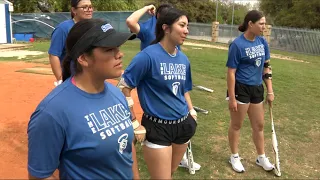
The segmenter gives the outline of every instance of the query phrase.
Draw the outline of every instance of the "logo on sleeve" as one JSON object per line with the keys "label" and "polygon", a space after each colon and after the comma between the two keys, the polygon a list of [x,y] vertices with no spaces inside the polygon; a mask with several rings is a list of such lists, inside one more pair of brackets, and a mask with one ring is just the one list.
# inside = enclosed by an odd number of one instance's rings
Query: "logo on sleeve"
{"label": "logo on sleeve", "polygon": [[124,153],[122,152],[126,149],[128,141],[128,134],[126,133],[122,135],[118,138],[119,147],[119,151],[122,155]]}

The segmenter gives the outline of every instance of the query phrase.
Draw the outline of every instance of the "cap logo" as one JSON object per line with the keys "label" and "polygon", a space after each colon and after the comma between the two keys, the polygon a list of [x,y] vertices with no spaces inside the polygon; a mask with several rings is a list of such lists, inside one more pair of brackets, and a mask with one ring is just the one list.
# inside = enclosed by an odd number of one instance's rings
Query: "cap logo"
{"label": "cap logo", "polygon": [[101,28],[103,32],[107,32],[109,30],[114,28],[109,24],[104,24],[106,25],[102,25]]}

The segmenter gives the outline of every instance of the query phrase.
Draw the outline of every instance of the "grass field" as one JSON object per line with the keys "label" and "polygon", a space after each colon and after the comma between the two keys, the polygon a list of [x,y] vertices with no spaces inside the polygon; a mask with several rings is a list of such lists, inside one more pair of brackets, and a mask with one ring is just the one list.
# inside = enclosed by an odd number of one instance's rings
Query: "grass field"
{"label": "grass field", "polygon": [[[320,127],[319,123],[320,111],[320,97],[319,93],[320,75],[320,56],[312,56],[271,50],[271,53],[275,53],[293,57],[310,63],[305,63],[276,59],[271,59],[273,70],[273,83],[275,95],[274,108],[273,112],[275,124],[279,145],[281,166],[282,170],[282,178],[293,179],[315,179],[320,177],[320,145],[319,141],[320,137]],[[272,172],[268,173],[261,168],[255,165],[255,161],[256,155],[254,145],[252,141],[250,124],[247,118],[241,130],[240,154],[244,159],[242,161],[246,169],[246,173],[238,174],[233,171],[228,163],[228,159],[230,154],[227,137],[227,133],[229,122],[229,115],[225,99],[226,87],[226,69],[225,65],[227,57],[227,51],[209,48],[195,49],[190,46],[182,46],[183,50],[187,55],[191,63],[193,80],[195,84],[201,85],[215,90],[212,94],[194,89],[191,93],[193,104],[210,111],[208,115],[199,114],[198,128],[196,134],[193,139],[193,151],[195,161],[202,165],[201,171],[197,171],[195,175],[189,175],[186,169],[179,168],[173,178],[178,179],[265,179],[276,178]],[[131,41],[122,47],[122,51],[125,53],[124,62],[126,67],[131,59],[138,51],[139,41]],[[274,163],[271,142],[271,129],[269,117],[266,112],[265,134],[266,150],[266,154]],[[147,170],[142,157],[142,152],[139,150],[139,165],[142,179],[149,178]],[[49,42],[34,43],[30,50],[47,51],[49,46]],[[46,54],[39,57],[28,57],[27,61],[42,58],[41,63],[48,63],[44,58]],[[140,149],[139,145],[136,146]]]}

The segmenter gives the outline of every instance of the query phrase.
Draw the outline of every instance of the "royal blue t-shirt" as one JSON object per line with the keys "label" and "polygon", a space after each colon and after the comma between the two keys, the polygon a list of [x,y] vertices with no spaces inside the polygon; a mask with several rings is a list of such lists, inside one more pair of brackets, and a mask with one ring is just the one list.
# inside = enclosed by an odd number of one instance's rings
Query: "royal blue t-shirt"
{"label": "royal blue t-shirt", "polygon": [[178,49],[175,57],[170,56],[159,43],[149,46],[137,54],[126,69],[123,75],[124,80],[129,86],[133,88],[137,87],[138,96],[139,98],[141,107],[146,114],[167,120],[177,120],[184,116],[188,113],[188,107],[185,99],[184,94],[192,89],[192,84],[190,63],[186,55],[179,50]]}
{"label": "royal blue t-shirt", "polygon": [[59,168],[60,179],[133,179],[132,164],[132,143],[134,135],[131,120],[131,116],[127,102],[124,96],[119,89],[109,83],[105,83],[105,88],[103,92],[96,94],[90,94],[81,90],[73,85],[70,78],[57,87],[44,98],[32,115],[28,127],[28,170],[31,175],[38,178],[46,178],[52,175],[55,170]]}
{"label": "royal blue t-shirt", "polygon": [[69,32],[75,23],[71,18],[71,20],[67,20],[59,24],[55,29],[52,34],[50,47],[48,53],[55,56],[58,56],[60,60],[61,66],[62,64],[62,62],[66,54],[65,43],[66,45],[66,39]]}
{"label": "royal blue t-shirt", "polygon": [[155,29],[157,20],[155,16],[153,16],[146,21],[142,23],[139,23],[140,27],[140,30],[138,34],[137,33],[137,38],[141,39],[140,50],[142,50],[151,44],[152,41],[155,40]]}
{"label": "royal blue t-shirt", "polygon": [[250,41],[245,38],[243,34],[238,37],[230,44],[228,56],[228,60],[226,66],[230,68],[235,68],[236,72],[235,77],[237,82],[244,84],[251,85],[261,85],[263,80],[262,77],[264,66],[264,62],[270,59],[270,54],[268,45],[264,37],[260,36],[256,36],[255,41]]}

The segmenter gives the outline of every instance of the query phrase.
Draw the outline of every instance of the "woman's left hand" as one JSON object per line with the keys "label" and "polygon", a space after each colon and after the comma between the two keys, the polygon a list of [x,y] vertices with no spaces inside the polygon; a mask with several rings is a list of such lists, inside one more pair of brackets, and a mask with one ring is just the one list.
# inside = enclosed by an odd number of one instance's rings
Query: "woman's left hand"
{"label": "woman's left hand", "polygon": [[197,120],[197,116],[193,115],[191,115],[196,122]]}
{"label": "woman's left hand", "polygon": [[266,99],[266,103],[268,103],[272,108],[272,103],[274,100],[274,93],[268,93]]}

